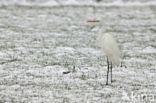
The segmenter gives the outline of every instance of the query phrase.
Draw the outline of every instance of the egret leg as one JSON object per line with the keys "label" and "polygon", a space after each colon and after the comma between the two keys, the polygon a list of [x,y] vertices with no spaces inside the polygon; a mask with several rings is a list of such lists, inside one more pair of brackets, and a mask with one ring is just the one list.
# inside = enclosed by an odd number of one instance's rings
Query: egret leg
{"label": "egret leg", "polygon": [[109,71],[109,61],[107,56],[107,70],[108,68],[107,73],[107,78],[106,85],[108,85],[108,81]]}
{"label": "egret leg", "polygon": [[112,61],[111,64],[111,68],[110,66],[111,70],[111,84],[113,80],[112,79]]}

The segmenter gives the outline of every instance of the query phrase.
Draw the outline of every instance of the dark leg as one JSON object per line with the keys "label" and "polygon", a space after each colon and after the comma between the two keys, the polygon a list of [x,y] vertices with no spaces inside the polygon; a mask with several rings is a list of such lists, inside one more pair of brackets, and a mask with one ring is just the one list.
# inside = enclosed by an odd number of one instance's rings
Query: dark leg
{"label": "dark leg", "polygon": [[113,80],[112,79],[112,61],[111,64],[111,68],[110,66],[111,70],[111,84]]}
{"label": "dark leg", "polygon": [[109,61],[107,56],[107,70],[108,68],[107,73],[107,78],[106,85],[108,85],[108,81],[109,71]]}

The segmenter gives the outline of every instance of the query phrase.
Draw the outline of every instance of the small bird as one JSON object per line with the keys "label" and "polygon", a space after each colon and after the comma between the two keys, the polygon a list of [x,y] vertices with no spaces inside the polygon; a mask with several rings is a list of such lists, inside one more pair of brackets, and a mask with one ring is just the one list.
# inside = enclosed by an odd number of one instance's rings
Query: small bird
{"label": "small bird", "polygon": [[107,70],[108,68],[107,73],[107,78],[106,85],[108,85],[109,72],[109,68],[111,72],[111,82],[113,81],[112,78],[112,64],[116,64],[114,65],[119,66],[120,64],[120,54],[118,45],[114,38],[109,34],[104,34],[102,31],[104,30],[100,30],[100,32],[97,39],[98,40],[98,44],[104,52],[107,58]]}

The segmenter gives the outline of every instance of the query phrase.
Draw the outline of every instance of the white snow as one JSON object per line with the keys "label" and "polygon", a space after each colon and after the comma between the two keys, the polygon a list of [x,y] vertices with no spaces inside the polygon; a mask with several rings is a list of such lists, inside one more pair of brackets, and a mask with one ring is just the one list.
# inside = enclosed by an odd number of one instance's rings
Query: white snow
{"label": "white snow", "polygon": [[[43,0],[36,1],[28,0],[23,0],[17,4],[17,0],[2,0],[0,6],[0,63],[0,103],[69,103],[125,103],[122,99],[123,92],[129,96],[130,96],[132,92],[139,96],[143,93],[156,95],[156,58],[155,35],[156,15],[155,6],[145,6],[141,4],[143,6],[135,6],[131,5],[126,7],[124,4],[117,4],[118,0],[115,5],[112,1],[113,6],[107,7],[103,6],[99,7],[100,6],[95,7],[95,13],[93,13],[93,6],[83,6],[83,1],[87,4],[87,1],[81,0],[76,1],[68,0],[65,5],[68,5],[80,3],[81,6],[66,6],[36,7],[36,5],[49,5],[48,2],[53,2],[50,0],[43,1]],[[118,42],[122,56],[121,59],[123,67],[113,67],[113,83],[109,83],[108,87],[105,85],[106,81],[106,71],[107,73],[106,59],[104,53],[97,46],[96,37],[101,24],[105,26],[105,32],[113,36]],[[100,21],[100,23],[88,23],[87,20],[94,17],[94,14]],[[29,6],[33,7],[21,6],[22,2],[26,2]],[[150,101],[137,101],[137,103],[147,103]],[[58,1],[53,1],[54,5],[57,5]],[[132,103],[131,98],[127,103]],[[70,71],[67,75],[62,72],[67,72]],[[115,6],[116,5],[124,5],[120,7]],[[67,1],[60,1],[62,4]],[[126,64],[127,68],[124,67]],[[91,0],[93,4],[95,3]]]}
{"label": "white snow", "polygon": [[82,6],[86,5],[105,6],[149,6],[153,5],[154,6],[156,5],[156,1],[154,0],[149,0],[145,1],[139,0],[134,1],[132,0],[133,1],[129,0],[128,1],[122,0],[110,0],[112,1],[104,0],[99,3],[95,1],[97,0],[61,0],[63,1],[59,0],[44,0],[46,1],[40,0],[31,1],[29,0],[1,0],[0,3],[0,5],[14,5],[29,6],[37,6],[48,7],[52,6],[67,5],[77,5]]}

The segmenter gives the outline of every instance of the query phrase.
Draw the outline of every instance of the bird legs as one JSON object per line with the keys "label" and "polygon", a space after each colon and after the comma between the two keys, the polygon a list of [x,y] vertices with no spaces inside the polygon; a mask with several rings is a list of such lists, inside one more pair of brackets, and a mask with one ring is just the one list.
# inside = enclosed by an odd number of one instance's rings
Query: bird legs
{"label": "bird legs", "polygon": [[108,68],[107,73],[107,78],[106,85],[108,85],[108,81],[109,71],[109,61],[107,56],[107,70]]}
{"label": "bird legs", "polygon": [[112,61],[111,63],[111,68],[110,66],[111,70],[111,84],[113,82],[112,77]]}
{"label": "bird legs", "polygon": [[107,73],[107,78],[106,85],[108,85],[109,72],[109,68],[111,71],[111,84],[112,82],[112,61],[109,65],[109,60],[107,56],[107,70],[108,68]]}

